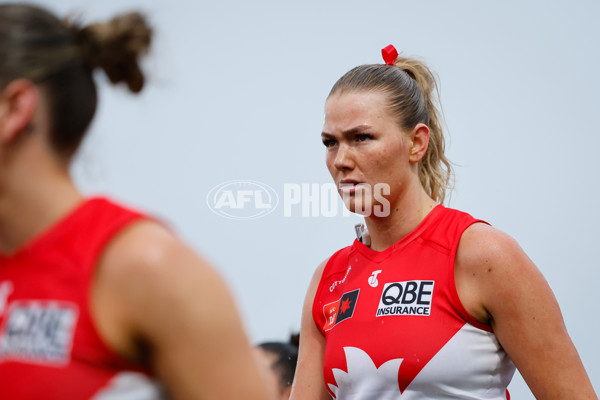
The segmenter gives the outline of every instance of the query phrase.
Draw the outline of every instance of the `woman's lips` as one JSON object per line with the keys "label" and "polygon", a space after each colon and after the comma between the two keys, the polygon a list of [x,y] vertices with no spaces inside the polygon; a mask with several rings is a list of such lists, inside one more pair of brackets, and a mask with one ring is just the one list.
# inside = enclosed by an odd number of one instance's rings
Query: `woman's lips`
{"label": "woman's lips", "polygon": [[339,184],[339,188],[342,193],[354,193],[357,189],[358,188],[359,188],[365,185],[364,184],[360,182],[350,181],[341,181]]}

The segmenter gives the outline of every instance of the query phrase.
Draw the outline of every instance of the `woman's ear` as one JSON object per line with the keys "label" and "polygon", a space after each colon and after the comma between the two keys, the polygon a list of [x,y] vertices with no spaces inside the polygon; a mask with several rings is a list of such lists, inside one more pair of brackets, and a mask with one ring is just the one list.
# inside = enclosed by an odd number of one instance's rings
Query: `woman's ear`
{"label": "woman's ear", "polygon": [[413,129],[410,134],[410,145],[409,161],[413,163],[418,163],[424,156],[427,150],[430,136],[430,131],[428,126],[422,123],[418,123]]}
{"label": "woman's ear", "polygon": [[36,86],[28,80],[24,79],[18,79],[8,84],[0,94],[0,143],[4,144],[12,141],[32,123],[39,101],[39,92]]}

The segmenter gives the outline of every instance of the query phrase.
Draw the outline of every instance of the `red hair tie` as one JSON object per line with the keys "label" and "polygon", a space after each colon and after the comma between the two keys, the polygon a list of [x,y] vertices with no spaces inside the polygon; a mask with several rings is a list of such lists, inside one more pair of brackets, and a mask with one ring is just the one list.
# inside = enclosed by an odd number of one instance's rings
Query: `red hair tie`
{"label": "red hair tie", "polygon": [[394,46],[390,44],[386,47],[382,49],[382,56],[386,64],[390,65],[394,65],[396,60],[398,56],[398,53]]}

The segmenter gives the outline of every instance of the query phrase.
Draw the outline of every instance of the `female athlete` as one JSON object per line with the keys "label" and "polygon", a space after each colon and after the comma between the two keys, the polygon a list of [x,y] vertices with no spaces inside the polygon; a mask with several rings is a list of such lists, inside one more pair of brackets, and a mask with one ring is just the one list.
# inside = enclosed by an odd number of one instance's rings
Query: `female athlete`
{"label": "female athlete", "polygon": [[559,307],[550,288],[537,268],[513,239],[482,221],[442,205],[450,174],[450,165],[444,154],[443,124],[436,106],[436,82],[430,70],[421,61],[399,56],[391,45],[383,50],[385,64],[358,66],[342,76],[333,87],[326,102],[322,139],[326,149],[326,164],[347,207],[352,211],[364,215],[368,233],[352,245],[337,252],[317,268],[307,293],[303,311],[299,360],[291,398],[295,400],[340,399],[506,399],[508,383],[517,367],[537,399],[597,399],[594,390],[565,328]]}

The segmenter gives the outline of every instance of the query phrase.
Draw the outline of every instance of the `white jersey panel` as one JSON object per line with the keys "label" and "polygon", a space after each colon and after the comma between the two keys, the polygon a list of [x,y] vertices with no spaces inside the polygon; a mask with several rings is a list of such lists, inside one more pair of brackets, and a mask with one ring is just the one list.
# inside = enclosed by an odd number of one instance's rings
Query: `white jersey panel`
{"label": "white jersey panel", "polygon": [[145,375],[140,373],[124,372],[117,375],[109,382],[107,386],[95,395],[91,400],[167,400],[167,398],[163,393],[160,386],[157,382],[150,379]]}
{"label": "white jersey panel", "polygon": [[[504,351],[493,333],[479,329],[469,324],[465,324],[440,350],[428,363],[405,390],[401,399],[406,400],[434,399],[439,400],[472,399],[477,400],[506,400],[506,389],[515,371],[515,367],[512,361]],[[457,382],[460,382],[460,389],[457,389]]]}

